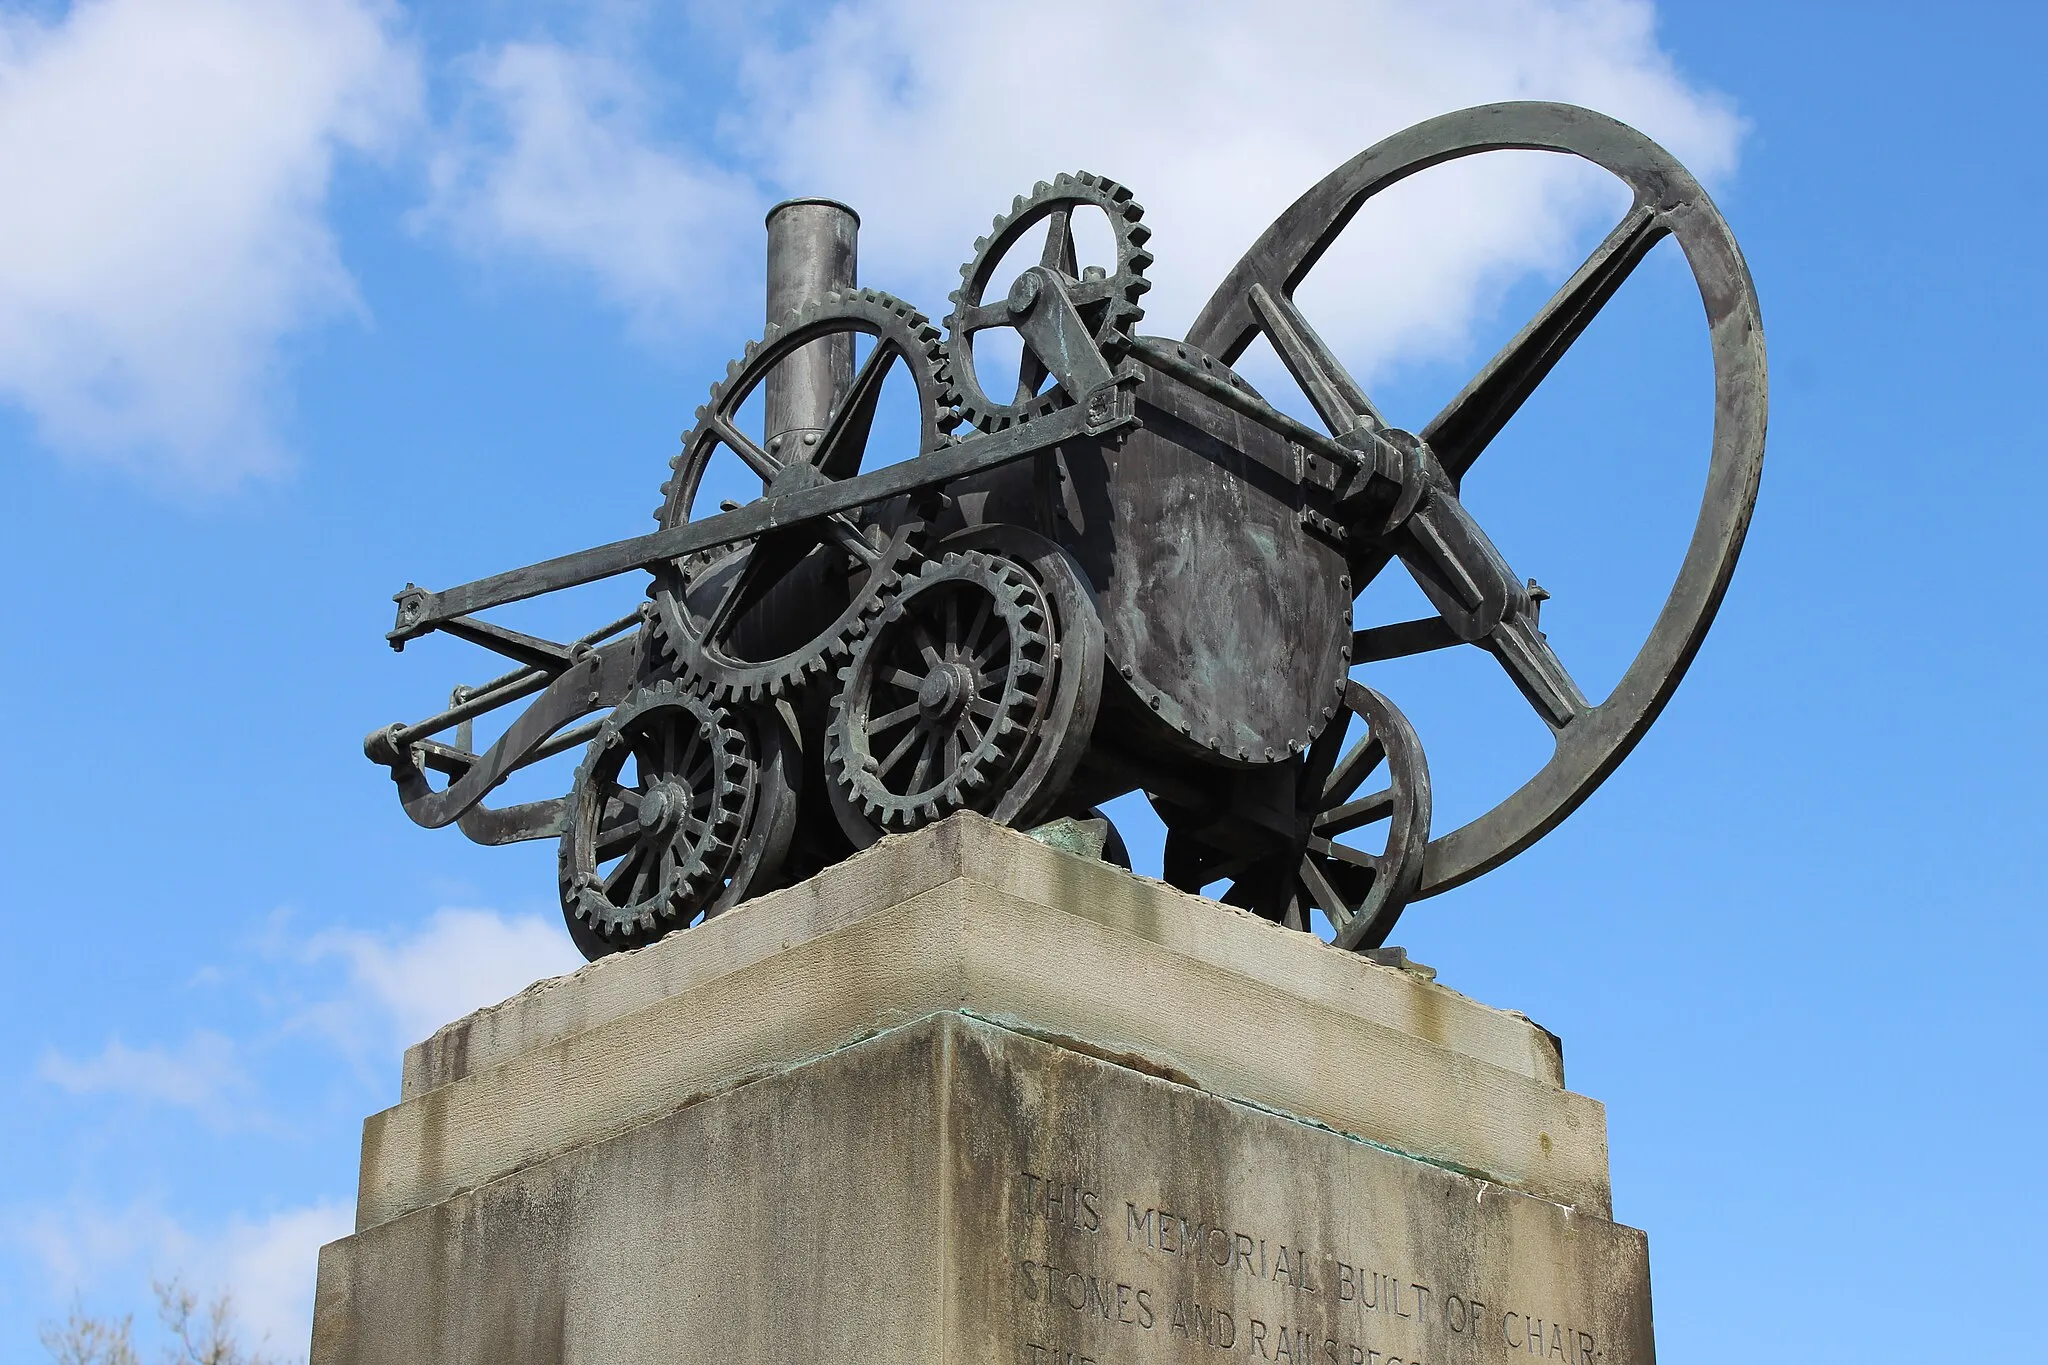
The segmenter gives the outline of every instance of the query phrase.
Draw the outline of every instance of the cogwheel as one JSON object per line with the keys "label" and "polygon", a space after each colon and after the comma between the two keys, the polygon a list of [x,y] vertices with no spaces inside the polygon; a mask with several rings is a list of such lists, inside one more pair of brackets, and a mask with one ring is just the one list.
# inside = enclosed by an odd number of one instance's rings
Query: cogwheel
{"label": "cogwheel", "polygon": [[995,805],[1027,744],[1054,677],[1052,634],[1042,589],[1023,567],[990,553],[964,551],[947,553],[910,576],[841,673],[842,685],[826,735],[826,769],[841,804],[882,832],[915,828],[962,808],[982,809]]}
{"label": "cogwheel", "polygon": [[[962,286],[950,296],[954,307],[946,322],[953,375],[962,418],[983,431],[998,431],[1069,405],[1073,400],[1056,385],[1042,394],[1036,391],[1044,376],[1028,353],[1012,400],[1000,402],[985,389],[974,369],[972,334],[1005,323],[987,316],[982,307],[1003,258],[1030,229],[1049,220],[1043,264],[1069,278],[1069,292],[1098,346],[1113,360],[1144,310],[1139,301],[1151,285],[1143,274],[1154,258],[1145,247],[1151,232],[1141,221],[1143,211],[1128,188],[1100,176],[1080,171],[1037,184],[1030,195],[1017,197],[1009,214],[997,216],[988,235],[976,241],[974,258],[961,268]],[[1116,250],[1115,269],[1091,266],[1076,273],[1070,214],[1076,209],[1099,209],[1108,219]],[[1009,288],[1005,278],[998,292]]]}
{"label": "cogwheel", "polygon": [[[721,549],[674,561],[658,572],[652,586],[657,636],[668,659],[694,689],[728,703],[783,697],[811,682],[831,675],[916,552],[907,534],[841,513],[772,531]],[[791,464],[810,464],[817,472],[796,471],[806,480],[849,478],[864,464],[866,427],[853,425],[844,445],[808,432],[803,441],[761,440],[741,430],[740,411],[774,367],[801,346],[837,335],[870,337],[874,346],[856,381],[878,387],[901,367],[915,387],[921,415],[918,457],[939,451],[956,420],[945,345],[937,328],[907,303],[880,291],[864,289],[826,295],[771,328],[727,367],[673,461],[655,517],[664,528],[685,524],[715,455],[722,449],[738,457],[759,478],[763,495]],[[805,610],[788,612],[777,588],[802,574]],[[727,590],[742,590],[744,598],[729,611],[722,606]],[[820,600],[834,604],[831,610],[814,610]]]}
{"label": "cogwheel", "polygon": [[609,948],[636,946],[691,923],[718,895],[741,840],[758,790],[759,764],[750,728],[727,710],[666,679],[634,690],[606,719],[576,775],[559,852],[560,896],[573,933]]}

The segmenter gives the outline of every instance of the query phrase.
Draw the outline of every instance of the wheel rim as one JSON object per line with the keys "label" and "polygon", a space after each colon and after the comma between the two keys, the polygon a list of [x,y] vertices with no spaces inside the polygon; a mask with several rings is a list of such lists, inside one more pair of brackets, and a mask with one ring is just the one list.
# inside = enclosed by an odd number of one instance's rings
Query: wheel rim
{"label": "wheel rim", "polygon": [[[1214,293],[1187,336],[1189,344],[1233,362],[1264,328],[1253,301],[1254,288],[1291,299],[1292,292],[1367,199],[1408,176],[1451,160],[1495,150],[1545,150],[1575,155],[1599,165],[1631,187],[1636,200],[1618,227],[1527,329],[1422,434],[1475,443],[1474,458],[1527,395],[1506,383],[1509,362],[1534,368],[1534,387],[1647,251],[1667,234],[1678,240],[1700,289],[1711,336],[1715,381],[1715,414],[1707,481],[1700,513],[1674,586],[1643,645],[1607,699],[1557,727],[1556,749],[1541,769],[1489,811],[1431,842],[1414,895],[1420,899],[1457,886],[1516,856],[1572,813],[1630,752],[1670,698],[1712,622],[1739,556],[1760,479],[1767,408],[1763,334],[1753,283],[1730,229],[1697,181],[1661,147],[1622,123],[1572,105],[1509,102],[1435,118],[1379,143],[1327,176],[1277,219]],[[1525,345],[1553,345],[1554,355],[1514,354]],[[1582,320],[1555,311],[1562,305],[1586,310]],[[1480,409],[1505,393],[1505,411]]]}

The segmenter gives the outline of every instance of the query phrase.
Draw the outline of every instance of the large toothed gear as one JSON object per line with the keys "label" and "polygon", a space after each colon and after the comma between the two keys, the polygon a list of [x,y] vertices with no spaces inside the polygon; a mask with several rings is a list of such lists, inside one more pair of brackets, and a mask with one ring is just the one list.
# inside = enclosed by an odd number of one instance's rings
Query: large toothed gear
{"label": "large toothed gear", "polygon": [[948,552],[907,579],[900,596],[886,608],[841,675],[843,683],[826,736],[826,769],[836,802],[881,833],[914,829],[963,808],[981,810],[1000,799],[1053,689],[1054,653],[1044,593],[1030,573],[1001,557],[977,551]]}
{"label": "large toothed gear", "polygon": [[[962,419],[985,431],[998,431],[1070,405],[1074,399],[1057,385],[1037,393],[1046,373],[1027,352],[1014,394],[1003,402],[986,390],[974,367],[972,337],[978,331],[1006,324],[1002,308],[985,306],[991,284],[998,284],[998,304],[1010,280],[994,278],[1008,251],[1033,228],[1047,223],[1047,243],[1040,263],[1066,276],[1069,293],[1099,348],[1114,361],[1144,313],[1140,300],[1151,284],[1143,274],[1154,258],[1145,247],[1151,231],[1141,222],[1143,211],[1128,188],[1100,176],[1083,172],[1060,175],[1014,201],[1011,213],[995,218],[990,234],[976,241],[974,257],[962,268],[962,286],[950,296],[954,307],[946,322],[953,381]],[[1115,247],[1115,264],[1077,268],[1070,217],[1075,210],[1099,210],[1106,216]]]}
{"label": "large toothed gear", "polygon": [[760,769],[750,725],[670,680],[638,688],[609,715],[576,774],[559,855],[561,898],[572,932],[591,955],[638,945],[690,924],[723,896],[758,793]]}
{"label": "large toothed gear", "polygon": [[[865,289],[827,295],[790,315],[728,366],[674,460],[656,518],[665,529],[686,523],[714,456],[722,449],[736,456],[760,478],[763,494],[860,473],[880,384],[900,370],[915,388],[920,415],[918,457],[938,451],[957,422],[944,344],[938,329],[907,303],[880,291]],[[652,589],[655,634],[666,657],[693,689],[729,704],[784,698],[813,682],[829,682],[917,552],[910,532],[887,530],[841,512],[809,523],[785,526],[726,548],[674,561],[658,572]],[[764,443],[741,429],[740,411],[776,364],[810,342],[853,333],[871,338],[874,345],[828,430]],[[727,590],[741,592],[745,604],[715,622]],[[804,612],[772,614],[778,602],[801,596]],[[773,591],[789,578],[799,580],[779,595]],[[805,622],[791,639],[791,621]]]}

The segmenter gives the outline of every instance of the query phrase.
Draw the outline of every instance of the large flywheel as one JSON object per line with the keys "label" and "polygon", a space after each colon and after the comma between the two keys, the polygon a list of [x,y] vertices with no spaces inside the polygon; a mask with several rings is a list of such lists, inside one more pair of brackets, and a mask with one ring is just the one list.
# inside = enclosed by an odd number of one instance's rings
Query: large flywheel
{"label": "large flywheel", "polygon": [[[1478,876],[1527,848],[1575,809],[1626,756],[1671,697],[1712,622],[1743,544],[1760,477],[1767,420],[1764,343],[1754,286],[1732,232],[1699,183],[1669,153],[1633,128],[1582,108],[1550,103],[1506,103],[1470,109],[1424,122],[1361,153],[1311,189],[1273,223],[1214,293],[1187,336],[1188,343],[1231,363],[1265,335],[1337,440],[1397,450],[1411,462],[1412,499],[1398,511],[1409,531],[1402,553],[1441,619],[1357,633],[1353,664],[1459,643],[1477,644],[1494,655],[1555,736],[1555,750],[1541,769],[1485,814],[1431,841],[1415,896],[1428,897]],[[1700,289],[1713,349],[1715,412],[1703,503],[1676,581],[1646,641],[1609,697],[1589,704],[1537,626],[1534,606],[1458,499],[1462,482],[1493,440],[1654,245],[1669,235],[1679,243]],[[1627,183],[1635,198],[1619,223],[1531,321],[1419,433],[1391,430],[1293,303],[1294,290],[1367,200],[1411,175],[1462,157],[1510,148],[1576,154]],[[1470,568],[1504,586],[1476,600],[1457,586]],[[1361,588],[1394,549],[1353,575]]]}

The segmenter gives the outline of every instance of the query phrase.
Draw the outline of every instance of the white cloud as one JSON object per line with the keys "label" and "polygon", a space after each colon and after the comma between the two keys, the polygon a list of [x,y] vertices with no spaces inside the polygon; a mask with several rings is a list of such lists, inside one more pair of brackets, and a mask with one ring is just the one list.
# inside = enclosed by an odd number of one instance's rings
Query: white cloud
{"label": "white cloud", "polygon": [[[1439,113],[1503,99],[1553,99],[1583,104],[1634,123],[1710,178],[1732,169],[1740,124],[1722,101],[1688,87],[1655,42],[1653,8],[1640,0],[1286,0],[1255,5],[1177,0],[1037,0],[1028,7],[978,0],[849,0],[792,50],[754,52],[747,67],[752,104],[731,123],[780,186],[845,197],[863,212],[870,282],[909,281],[939,310],[968,246],[1015,194],[1059,170],[1092,169],[1130,184],[1146,207],[1158,257],[1145,330],[1178,335],[1240,254],[1285,206],[1339,164],[1384,136]],[[1534,267],[1561,266],[1584,231],[1605,232],[1626,203],[1598,192],[1606,177],[1559,156],[1497,155],[1428,173],[1404,185],[1398,213],[1365,215],[1311,280],[1349,300],[1343,311],[1316,320],[1369,373],[1398,356],[1453,354],[1508,277]]]}
{"label": "white cloud", "polygon": [[200,1031],[175,1050],[156,1045],[133,1049],[118,1038],[111,1039],[95,1057],[73,1058],[54,1050],[45,1051],[37,1067],[39,1076],[72,1094],[114,1094],[190,1109],[217,1124],[230,1123],[245,1103],[252,1084],[240,1062],[233,1041],[219,1034]]}
{"label": "white cloud", "polygon": [[445,230],[471,251],[559,260],[589,273],[611,301],[648,325],[700,317],[733,301],[727,287],[745,237],[735,224],[758,223],[765,201],[752,181],[677,148],[657,147],[650,131],[652,95],[644,78],[619,60],[544,43],[514,43],[467,59],[460,68],[467,89],[462,114],[431,160],[432,198],[416,221]]}
{"label": "white cloud", "polygon": [[[723,285],[743,257],[747,282],[758,278],[760,201],[785,193],[837,195],[863,213],[863,282],[894,290],[938,316],[973,240],[1016,193],[1060,170],[1087,168],[1127,181],[1146,205],[1158,255],[1146,331],[1182,332],[1214,284],[1280,209],[1342,161],[1395,130],[1451,109],[1510,98],[1576,101],[1636,123],[1710,180],[1732,170],[1741,123],[1722,99],[1688,85],[1658,45],[1647,0],[1276,0],[1251,7],[1225,0],[1033,0],[846,0],[819,14],[789,47],[731,27],[741,90],[720,122],[722,146],[762,187],[759,191],[648,132],[654,74],[544,45],[509,46],[478,66],[480,90],[504,109],[510,136],[493,145],[463,144],[456,182],[508,189],[443,195],[442,216],[474,240],[515,241],[592,273],[615,300],[667,300]],[[1315,320],[1369,377],[1395,360],[1455,356],[1506,285],[1528,269],[1565,267],[1621,210],[1605,176],[1564,158],[1526,153],[1439,169],[1404,186],[1397,212],[1363,217],[1303,289],[1304,306],[1327,299],[1333,310]]]}
{"label": "white cloud", "polygon": [[505,916],[489,910],[441,909],[414,935],[394,938],[353,931],[330,931],[314,936],[307,949],[314,958],[338,957],[348,964],[352,994],[330,1027],[369,1011],[400,1042],[411,1043],[477,1008],[503,1000],[538,980],[574,970],[583,962],[559,922],[535,916]]}
{"label": "white cloud", "polygon": [[409,122],[417,74],[381,0],[82,0],[54,24],[0,15],[0,176],[8,201],[0,220],[0,395],[29,411],[46,441],[73,454],[121,463],[184,485],[223,485],[280,464],[269,391],[279,339],[314,320],[358,306],[323,211],[337,150],[382,150]]}

